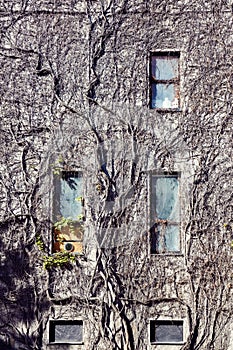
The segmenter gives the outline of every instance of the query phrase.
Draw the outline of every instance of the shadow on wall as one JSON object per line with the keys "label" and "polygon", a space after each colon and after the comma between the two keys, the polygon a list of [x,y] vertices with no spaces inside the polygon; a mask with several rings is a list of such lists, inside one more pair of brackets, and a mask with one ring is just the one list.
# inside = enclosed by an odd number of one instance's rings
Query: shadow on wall
{"label": "shadow on wall", "polygon": [[46,312],[49,308],[50,304],[45,294],[41,295],[39,292],[39,282],[36,278],[34,267],[30,263],[30,253],[23,249],[8,250],[6,255],[1,255],[0,278],[0,307],[1,311],[0,316],[0,350],[14,350],[18,349],[27,350],[32,349],[37,350],[41,349],[41,326],[42,314]]}
{"label": "shadow on wall", "polygon": [[10,345],[7,345],[5,341],[1,340],[0,341],[0,349],[3,350],[15,350],[15,348]]}

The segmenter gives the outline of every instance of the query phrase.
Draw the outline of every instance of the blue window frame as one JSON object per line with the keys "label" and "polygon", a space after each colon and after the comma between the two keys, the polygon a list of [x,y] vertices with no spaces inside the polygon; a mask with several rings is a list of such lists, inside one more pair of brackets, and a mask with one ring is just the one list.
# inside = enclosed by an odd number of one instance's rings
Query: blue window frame
{"label": "blue window frame", "polygon": [[157,52],[157,53],[151,53],[150,70],[151,96],[150,106],[154,109],[163,110],[167,110],[180,111],[180,87],[179,60],[180,56],[179,52]]}
{"label": "blue window frame", "polygon": [[151,254],[160,253],[177,253],[181,251],[180,232],[180,215],[179,192],[179,178],[178,174],[165,174],[161,175],[152,175],[151,180]]}

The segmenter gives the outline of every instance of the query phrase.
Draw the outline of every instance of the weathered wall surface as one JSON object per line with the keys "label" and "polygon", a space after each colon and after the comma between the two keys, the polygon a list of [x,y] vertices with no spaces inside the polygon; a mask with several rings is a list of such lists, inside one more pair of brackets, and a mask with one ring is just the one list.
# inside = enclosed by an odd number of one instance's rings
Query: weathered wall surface
{"label": "weathered wall surface", "polygon": [[[121,349],[140,350],[162,348],[150,343],[149,322],[158,318],[184,319],[185,343],[179,346],[167,345],[167,349],[198,350],[231,350],[230,328],[232,315],[232,254],[230,247],[232,236],[232,49],[232,8],[228,1],[115,1],[18,1],[2,1],[0,9],[1,31],[0,55],[1,127],[1,212],[0,349]],[[53,185],[53,176],[59,176],[61,170],[83,171],[86,219],[84,241],[84,255],[71,264],[49,270],[43,269],[43,256],[51,254]],[[181,236],[182,254],[150,255],[150,176],[153,171],[161,174],[176,172],[180,173]],[[180,51],[180,89],[181,111],[161,112],[149,108],[149,67],[150,51]],[[48,320],[53,319],[82,319],[84,323],[84,345],[48,345]],[[44,253],[38,249],[38,239],[43,242]]]}

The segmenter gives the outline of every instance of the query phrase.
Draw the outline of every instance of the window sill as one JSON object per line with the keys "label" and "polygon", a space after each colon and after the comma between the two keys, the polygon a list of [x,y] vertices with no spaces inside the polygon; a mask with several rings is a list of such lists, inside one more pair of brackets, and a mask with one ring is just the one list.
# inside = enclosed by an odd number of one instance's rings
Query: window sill
{"label": "window sill", "polygon": [[180,346],[185,344],[185,342],[151,342],[151,345],[173,345]]}
{"label": "window sill", "polygon": [[164,109],[162,108],[150,107],[151,110],[154,110],[160,113],[180,113],[183,111],[180,109],[174,108],[168,109],[170,108]]}
{"label": "window sill", "polygon": [[84,345],[84,342],[68,342],[70,343],[66,342],[50,342],[46,345],[49,346],[62,345],[66,346],[77,345]]}
{"label": "window sill", "polygon": [[150,255],[154,257],[158,256],[159,257],[164,257],[162,256],[169,257],[183,257],[184,255],[183,253],[179,252],[172,253],[170,252],[168,253],[151,253]]}

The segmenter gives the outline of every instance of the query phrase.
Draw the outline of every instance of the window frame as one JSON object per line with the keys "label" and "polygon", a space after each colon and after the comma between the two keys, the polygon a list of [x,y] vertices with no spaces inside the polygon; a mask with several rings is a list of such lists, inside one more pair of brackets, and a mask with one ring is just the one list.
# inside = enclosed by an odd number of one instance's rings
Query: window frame
{"label": "window frame", "polygon": [[[49,319],[48,326],[48,343],[52,345],[83,345],[84,343],[84,321],[81,319]],[[78,324],[82,325],[82,340],[80,341],[70,341],[72,342],[66,341],[56,341],[55,338],[55,327],[56,323],[59,324],[69,325],[70,324]]]}
{"label": "window frame", "polygon": [[[181,223],[181,198],[180,194],[181,190],[181,173],[176,171],[177,172],[151,172],[149,175],[149,251],[150,255],[157,256],[162,255],[171,256],[178,255],[178,256],[182,255],[182,246]],[[161,221],[165,228],[168,221],[160,219],[154,220],[153,213],[154,215],[153,208],[156,204],[151,203],[156,200],[156,197],[153,197],[153,193],[152,189],[153,183],[153,177],[161,178],[162,177],[166,178],[173,177],[177,178],[179,187],[178,188],[178,194],[177,194],[179,202],[179,221],[170,223],[170,226],[178,226],[179,242],[179,251],[173,250],[169,250],[165,249],[161,252],[156,246],[153,250],[153,241],[156,242],[156,235],[160,233],[157,228]],[[161,233],[163,234],[163,239],[165,239],[165,234]],[[165,244],[163,241],[163,245],[165,248]]]}
{"label": "window frame", "polygon": [[[173,318],[160,318],[160,317],[157,319],[150,319],[149,322],[149,343],[152,345],[162,345],[160,346],[168,345],[172,345],[176,346],[185,344],[186,335],[185,326],[185,320],[181,318],[177,319],[179,318],[171,319]],[[154,328],[156,323],[164,324],[166,323],[171,325],[175,323],[181,323],[182,325],[182,341],[160,341],[152,340],[152,326],[154,323]],[[155,337],[156,332],[154,330],[154,339]]]}
{"label": "window frame", "polygon": [[[180,72],[181,68],[181,52],[177,50],[168,50],[164,51],[162,50],[160,51],[151,51],[149,55],[149,103],[150,109],[155,110],[159,112],[181,112],[181,76]],[[176,78],[170,79],[155,79],[157,78],[152,75],[153,68],[152,70],[153,64],[152,65],[153,58],[157,58],[155,57],[174,57],[178,59],[178,75]],[[153,85],[157,86],[155,85],[157,84],[170,85],[174,85],[175,90],[177,95],[178,95],[178,107],[154,107],[152,106],[153,96]]]}
{"label": "window frame", "polygon": [[[60,252],[65,253],[73,253],[77,255],[82,255],[83,247],[83,243],[84,237],[83,239],[84,232],[83,225],[84,227],[85,217],[84,198],[82,198],[81,203],[82,213],[80,214],[84,217],[80,220],[71,220],[75,224],[82,227],[81,231],[81,238],[73,239],[65,239],[62,241],[56,238],[56,231],[55,224],[59,215],[58,203],[60,203],[61,197],[60,193],[61,189],[61,180],[64,176],[71,177],[75,177],[84,179],[83,172],[79,170],[62,170],[59,174],[53,175],[53,183],[52,216],[53,220],[52,227],[52,247],[51,252],[54,253]],[[66,244],[73,244],[74,249],[69,251],[64,248]],[[84,184],[82,184],[82,192],[84,192]]]}

